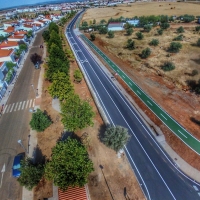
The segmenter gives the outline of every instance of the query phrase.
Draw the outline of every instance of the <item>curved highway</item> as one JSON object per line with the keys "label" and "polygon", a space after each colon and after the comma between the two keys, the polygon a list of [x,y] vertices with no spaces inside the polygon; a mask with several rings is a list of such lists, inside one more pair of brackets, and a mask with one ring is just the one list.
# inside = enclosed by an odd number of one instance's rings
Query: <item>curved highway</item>
{"label": "curved highway", "polygon": [[125,148],[125,151],[133,170],[136,175],[145,195],[147,199],[156,200],[200,200],[200,185],[192,180],[181,172],[175,165],[171,159],[170,159],[152,136],[148,127],[143,122],[138,114],[134,110],[130,103],[127,100],[120,92],[109,77],[105,73],[100,66],[85,47],[80,39],[74,31],[73,27],[77,19],[81,13],[79,13],[71,22],[68,26],[66,31],[66,35],[79,63],[81,63],[82,69],[90,83],[110,123],[116,125],[120,125],[128,128],[131,136],[131,139]]}

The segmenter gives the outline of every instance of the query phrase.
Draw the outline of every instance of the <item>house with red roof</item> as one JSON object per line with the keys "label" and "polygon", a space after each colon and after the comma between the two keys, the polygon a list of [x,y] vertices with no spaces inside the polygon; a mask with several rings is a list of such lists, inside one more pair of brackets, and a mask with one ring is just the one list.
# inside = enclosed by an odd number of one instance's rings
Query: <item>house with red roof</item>
{"label": "house with red roof", "polygon": [[0,62],[3,62],[10,61],[14,63],[16,62],[15,59],[15,55],[16,49],[0,49]]}
{"label": "house with red roof", "polygon": [[33,25],[23,24],[21,28],[25,31],[35,31],[36,29],[35,25]]}
{"label": "house with red roof", "polygon": [[4,41],[0,43],[0,49],[19,49],[19,46],[17,41]]}
{"label": "house with red roof", "polygon": [[24,43],[26,39],[26,35],[13,35],[15,34],[11,35],[6,39],[9,41],[18,41],[16,42],[20,41],[24,41]]}
{"label": "house with red roof", "polygon": [[27,34],[27,31],[19,30],[17,31],[16,32],[15,30],[14,35],[18,35],[19,37],[19,35],[23,36]]}
{"label": "house with red roof", "polygon": [[8,27],[3,31],[6,32],[9,34],[11,34],[15,32],[15,27],[10,26]]}

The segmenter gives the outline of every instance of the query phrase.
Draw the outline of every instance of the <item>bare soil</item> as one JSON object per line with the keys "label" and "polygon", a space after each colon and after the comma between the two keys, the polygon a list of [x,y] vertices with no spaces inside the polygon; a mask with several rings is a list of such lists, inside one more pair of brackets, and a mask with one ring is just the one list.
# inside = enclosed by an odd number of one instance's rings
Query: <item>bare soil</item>
{"label": "bare soil", "polygon": [[[88,183],[91,199],[98,200],[112,200],[111,195],[117,200],[125,199],[124,192],[125,189],[130,200],[141,200],[145,199],[140,187],[134,174],[125,156],[121,156],[123,157],[118,159],[116,154],[113,150],[109,149],[105,146],[99,141],[98,136],[104,129],[104,124],[101,118],[93,100],[90,93],[84,80],[82,80],[81,84],[73,83],[75,91],[81,98],[88,101],[93,107],[95,114],[94,123],[94,127],[89,127],[83,130],[77,131],[75,134],[80,138],[84,132],[88,133],[90,141],[88,148],[88,152],[91,159],[94,165],[94,172],[91,173],[89,177],[89,183]],[[53,122],[53,124],[43,132],[38,134],[38,147],[40,150],[42,155],[48,159],[51,157],[52,149],[55,145],[57,141],[61,136],[64,128],[61,122],[61,117],[59,113],[52,108],[52,97],[48,93],[48,88],[50,84],[48,81],[44,81],[43,86],[43,91],[40,106],[42,110],[46,110],[50,116]],[[36,200],[51,197],[52,195],[52,183],[45,180],[41,180],[38,187],[36,187],[34,194],[34,199]],[[72,83],[73,81],[73,73],[75,69],[79,69],[76,62],[71,62],[70,67],[70,75]],[[102,171],[99,166],[100,164],[104,167]],[[105,179],[107,180],[108,186],[106,184]],[[105,176],[104,180],[103,172]],[[111,192],[110,195],[109,188]]]}
{"label": "bare soil", "polygon": [[[127,57],[126,58],[122,58],[112,51],[113,46],[112,42],[108,43],[108,39],[104,37],[97,37],[94,42],[97,46],[117,64],[123,70],[150,96],[163,108],[175,119],[181,124],[196,137],[200,139],[199,129],[199,125],[191,121],[191,117],[195,118],[196,120],[200,120],[200,103],[200,98],[194,94],[186,90],[182,84],[178,84],[165,76],[160,74],[154,69],[145,66],[145,63],[137,67],[133,67]],[[155,124],[159,126],[164,134],[166,141],[182,158],[192,166],[199,170],[200,157],[189,148],[168,129],[138,98],[125,84],[123,81],[118,78],[117,79],[140,107]],[[122,40],[114,36],[118,39],[115,40],[116,42]],[[120,50],[120,47],[117,43],[116,45]],[[183,56],[179,62],[182,62]],[[88,38],[89,38],[89,34],[86,34]],[[154,58],[157,54],[156,52]]]}

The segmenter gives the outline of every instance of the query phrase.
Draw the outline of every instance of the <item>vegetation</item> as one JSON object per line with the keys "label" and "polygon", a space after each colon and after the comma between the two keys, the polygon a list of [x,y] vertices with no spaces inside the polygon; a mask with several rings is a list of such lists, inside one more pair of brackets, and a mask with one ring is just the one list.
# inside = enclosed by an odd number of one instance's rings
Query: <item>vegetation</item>
{"label": "vegetation", "polygon": [[50,34],[49,30],[45,30],[42,34],[43,37],[45,42],[49,42],[48,41],[50,38]]}
{"label": "vegetation", "polygon": [[148,43],[152,46],[157,46],[159,44],[159,40],[157,39],[152,39],[150,43]]}
{"label": "vegetation", "polygon": [[12,67],[7,73],[5,79],[5,81],[9,84],[11,81],[14,75],[15,71]]}
{"label": "vegetation", "polygon": [[35,53],[31,55],[30,58],[34,65],[39,62],[40,63],[42,59],[42,57],[36,53]]}
{"label": "vegetation", "polygon": [[195,17],[193,15],[189,15],[185,14],[186,15],[180,16],[180,20],[181,18],[183,22],[187,23],[191,22],[195,20]]}
{"label": "vegetation", "polygon": [[106,24],[107,23],[105,19],[102,19],[100,22],[100,24]]}
{"label": "vegetation", "polygon": [[108,33],[108,38],[114,38],[114,31],[109,30]]}
{"label": "vegetation", "polygon": [[33,31],[31,30],[29,30],[26,35],[28,37],[26,38],[31,38],[33,35]]}
{"label": "vegetation", "polygon": [[6,63],[6,68],[7,66],[8,70],[13,69],[14,66],[15,68],[16,64],[10,61],[9,61],[7,62]]}
{"label": "vegetation", "polygon": [[133,28],[129,28],[125,30],[127,31],[126,32],[128,36],[132,35],[133,31]]}
{"label": "vegetation", "polygon": [[74,80],[79,83],[82,81],[83,76],[80,70],[78,69],[74,71]]}
{"label": "vegetation", "polygon": [[108,32],[108,31],[107,27],[100,27],[99,30],[99,34],[107,34]]}
{"label": "vegetation", "polygon": [[169,52],[174,53],[180,52],[178,51],[182,48],[182,44],[178,42],[171,42],[170,45],[169,50],[168,48]]}
{"label": "vegetation", "polygon": [[181,26],[177,29],[177,33],[183,33],[184,32],[184,28]]}
{"label": "vegetation", "polygon": [[197,42],[197,46],[200,47],[200,37]]}
{"label": "vegetation", "polygon": [[168,29],[170,26],[170,24],[165,22],[166,23],[161,23],[160,25],[161,29]]}
{"label": "vegetation", "polygon": [[198,75],[198,71],[196,70],[192,70],[191,76],[193,76]]}
{"label": "vegetation", "polygon": [[158,35],[162,35],[163,33],[163,29],[158,29],[157,31]]}
{"label": "vegetation", "polygon": [[144,25],[144,27],[143,27],[145,32],[150,32],[152,28],[152,26],[150,25]]}
{"label": "vegetation", "polygon": [[30,125],[32,129],[38,131],[36,132],[41,132],[43,131],[52,124],[51,120],[49,118],[46,113],[43,112],[39,109],[38,108],[36,112],[32,114],[32,118],[29,124],[30,124]]}
{"label": "vegetation", "polygon": [[175,69],[175,65],[171,62],[165,62],[161,67],[162,70],[165,71],[171,71]]}
{"label": "vegetation", "polygon": [[21,174],[19,178],[17,180],[20,184],[21,186],[25,186],[28,190],[32,190],[32,188],[38,184],[42,178],[44,174],[44,169],[43,165],[39,164],[33,164],[33,163],[30,158],[26,158],[26,159],[21,161],[21,169],[20,167]]}
{"label": "vegetation", "polygon": [[108,147],[116,151],[117,153],[121,148],[122,150],[125,144],[129,141],[130,137],[130,135],[128,133],[128,129],[125,128],[121,126],[108,126],[102,138],[102,142]]}
{"label": "vegetation", "polygon": [[195,29],[195,31],[199,32],[200,30],[200,26],[196,26]]}
{"label": "vegetation", "polygon": [[137,32],[136,35],[138,39],[139,40],[141,40],[145,37],[144,36],[141,32]]}
{"label": "vegetation", "polygon": [[145,59],[146,58],[150,56],[151,52],[150,48],[147,47],[147,48],[143,50],[141,54],[141,58]]}
{"label": "vegetation", "polygon": [[82,187],[86,184],[88,180],[88,176],[93,170],[93,165],[91,161],[88,156],[87,151],[84,145],[83,145],[79,142],[77,140],[68,138],[67,140],[58,142],[54,148],[52,150],[52,156],[49,162],[46,164],[45,169],[45,177],[49,180],[53,181],[55,185],[59,187],[62,190],[67,190],[69,186],[70,187]]}
{"label": "vegetation", "polygon": [[129,39],[128,38],[126,47],[130,50],[136,49],[135,48],[135,42],[131,39]]}
{"label": "vegetation", "polygon": [[90,34],[91,41],[94,41],[96,38],[95,34],[93,33]]}
{"label": "vegetation", "polygon": [[183,41],[183,35],[181,34],[179,35],[172,40],[176,41]]}

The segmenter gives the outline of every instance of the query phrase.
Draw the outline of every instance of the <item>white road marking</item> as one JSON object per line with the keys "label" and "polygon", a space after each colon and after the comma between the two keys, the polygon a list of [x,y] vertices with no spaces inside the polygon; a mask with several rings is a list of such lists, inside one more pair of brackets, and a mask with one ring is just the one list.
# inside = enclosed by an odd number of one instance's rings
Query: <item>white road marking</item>
{"label": "white road marking", "polygon": [[152,106],[154,105],[150,104],[152,103],[147,100],[148,103]]}
{"label": "white road marking", "polygon": [[198,186],[193,185],[194,189],[197,191],[198,191],[200,190],[196,187]]}
{"label": "white road marking", "polygon": [[22,105],[22,110],[23,110],[26,102],[25,100]]}
{"label": "white road marking", "polygon": [[125,78],[124,74],[123,76],[122,74],[123,78]]}
{"label": "white road marking", "polygon": [[15,103],[13,103],[11,108],[10,111],[11,113],[14,107]]}
{"label": "white road marking", "polygon": [[31,106],[35,107],[35,98],[33,101],[33,105]]}
{"label": "white road marking", "polygon": [[197,194],[200,196],[200,193]]}
{"label": "white road marking", "polygon": [[186,138],[188,137],[186,136],[185,136],[179,129],[178,132]]}
{"label": "white road marking", "polygon": [[132,87],[132,83],[130,82],[129,83]]}
{"label": "white road marking", "polygon": [[141,94],[137,89],[137,93],[141,95]]}
{"label": "white road marking", "polygon": [[8,105],[8,106],[5,113],[8,113],[11,106],[12,105]]}
{"label": "white road marking", "polygon": [[20,102],[18,108],[18,110],[20,110],[22,102]]}
{"label": "white road marking", "polygon": [[31,107],[32,103],[32,98],[29,103],[29,109]]}
{"label": "white road marking", "polygon": [[5,162],[4,164],[1,171],[2,175],[1,178],[0,187],[1,189],[3,178],[3,177],[5,170]]}
{"label": "white road marking", "polygon": [[3,114],[4,114],[7,108],[7,105],[6,105],[3,110]]}
{"label": "white road marking", "polygon": [[160,113],[161,116],[166,120],[168,119]]}
{"label": "white road marking", "polygon": [[18,101],[15,106],[14,110],[15,112],[18,106],[18,102],[19,103]]}
{"label": "white road marking", "polygon": [[24,108],[28,108],[29,102],[29,100],[27,100],[26,107]]}

